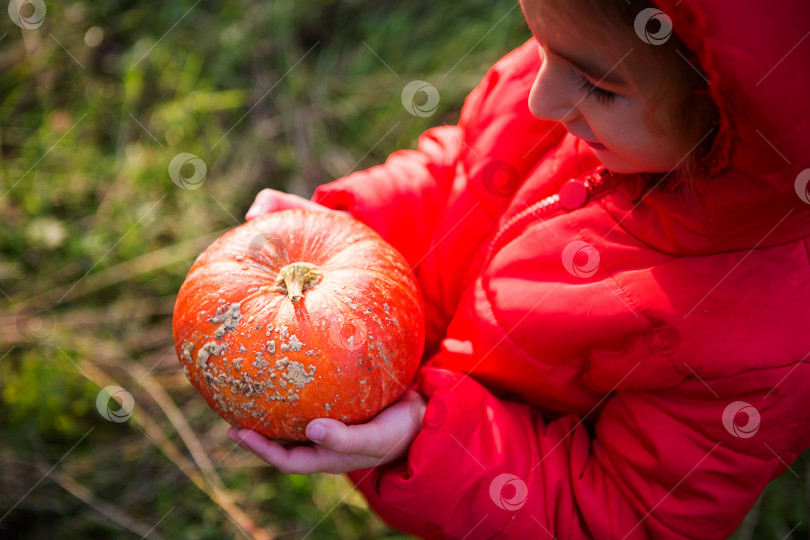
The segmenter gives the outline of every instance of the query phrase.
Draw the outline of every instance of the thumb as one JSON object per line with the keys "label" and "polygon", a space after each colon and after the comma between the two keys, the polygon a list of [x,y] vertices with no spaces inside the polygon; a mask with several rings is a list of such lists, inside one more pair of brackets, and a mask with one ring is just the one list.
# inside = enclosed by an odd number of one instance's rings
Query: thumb
{"label": "thumb", "polygon": [[348,426],[337,420],[327,418],[315,419],[307,425],[306,432],[308,438],[319,445],[339,453],[348,454],[363,454],[368,455],[372,454],[378,445],[377,437],[363,430],[358,429],[358,426]]}

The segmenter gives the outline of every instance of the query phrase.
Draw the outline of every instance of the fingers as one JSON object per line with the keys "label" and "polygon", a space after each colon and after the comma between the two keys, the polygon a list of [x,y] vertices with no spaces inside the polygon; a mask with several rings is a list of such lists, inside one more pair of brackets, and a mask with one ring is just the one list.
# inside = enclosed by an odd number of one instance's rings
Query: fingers
{"label": "fingers", "polygon": [[413,418],[415,399],[423,403],[422,398],[415,392],[407,392],[400,400],[387,408],[370,421],[364,424],[348,426],[334,419],[324,418],[314,420],[308,424],[306,432],[308,438],[321,446],[340,453],[366,455],[386,462],[398,458],[404,453],[419,430],[419,426]]}
{"label": "fingers", "polygon": [[[286,448],[277,442],[268,439],[257,433],[247,429],[237,430],[231,427],[228,431],[228,436],[244,449],[252,452],[257,456],[286,474],[295,473],[299,472],[292,470],[289,455],[293,448]],[[298,463],[299,468],[306,463]],[[300,474],[307,474],[303,469]]]}
{"label": "fingers", "polygon": [[253,203],[246,214],[245,219],[250,220],[262,215],[276,210],[274,203],[274,195],[279,192],[269,189],[264,189],[258,193]]}
{"label": "fingers", "polygon": [[228,436],[242,448],[249,451],[276,468],[284,474],[309,474],[317,472],[340,474],[363,468],[374,466],[377,462],[373,457],[341,454],[320,446],[312,445],[301,445],[286,447],[259,434],[248,430],[238,430],[231,427],[228,431]]}
{"label": "fingers", "polygon": [[321,446],[342,454],[358,454],[381,457],[388,450],[383,442],[390,437],[386,430],[382,430],[376,425],[369,429],[368,424],[353,426],[348,426],[334,419],[322,418],[309,423],[306,431],[308,438]]}
{"label": "fingers", "polygon": [[301,444],[285,446],[249,430],[238,430],[232,427],[228,431],[228,436],[243,448],[252,452],[260,458],[285,473],[304,474],[315,472],[344,473],[363,468],[379,466],[404,456],[420,428],[415,418],[422,414],[425,402],[417,392],[407,392],[400,400],[387,408],[367,423],[348,426],[335,419],[321,418],[311,421],[307,426],[306,434],[316,445]]}
{"label": "fingers", "polygon": [[245,217],[246,221],[250,220],[265,214],[286,209],[301,209],[305,210],[326,212],[349,216],[347,212],[334,210],[297,195],[292,194],[270,189],[264,189],[257,194],[253,203],[247,212]]}

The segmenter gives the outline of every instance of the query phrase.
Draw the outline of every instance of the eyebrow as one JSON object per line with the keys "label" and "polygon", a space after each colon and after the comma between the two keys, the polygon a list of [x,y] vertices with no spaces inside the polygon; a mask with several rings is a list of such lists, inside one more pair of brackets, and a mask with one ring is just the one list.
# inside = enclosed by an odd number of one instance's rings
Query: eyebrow
{"label": "eyebrow", "polygon": [[624,79],[614,70],[624,59],[627,55],[623,57],[611,68],[607,71],[593,63],[588,61],[569,57],[561,52],[548,47],[546,48],[555,55],[567,61],[579,70],[588,75],[592,78],[600,82],[604,82],[612,84],[621,85],[626,84]]}

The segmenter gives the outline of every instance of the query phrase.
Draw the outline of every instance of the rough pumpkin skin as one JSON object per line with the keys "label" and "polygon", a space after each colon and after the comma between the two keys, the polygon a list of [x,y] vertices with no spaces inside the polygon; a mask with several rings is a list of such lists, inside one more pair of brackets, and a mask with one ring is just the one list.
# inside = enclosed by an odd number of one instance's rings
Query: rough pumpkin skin
{"label": "rough pumpkin skin", "polygon": [[405,259],[370,228],[353,219],[324,212],[285,210],[254,219],[224,234],[197,258],[179,292],[174,309],[173,330],[176,351],[185,374],[213,410],[232,424],[278,439],[305,440],[304,428],[313,418],[330,417],[349,423],[365,422],[400,397],[415,375],[424,347],[424,306],[418,286]]}

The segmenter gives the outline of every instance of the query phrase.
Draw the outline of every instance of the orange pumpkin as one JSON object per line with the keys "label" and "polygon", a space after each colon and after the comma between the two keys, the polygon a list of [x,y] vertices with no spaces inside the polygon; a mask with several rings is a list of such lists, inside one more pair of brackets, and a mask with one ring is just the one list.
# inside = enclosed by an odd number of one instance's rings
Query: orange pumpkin
{"label": "orange pumpkin", "polygon": [[213,410],[233,425],[248,428],[269,437],[290,440],[306,440],[305,427],[313,418],[330,417],[349,423],[365,422],[400,397],[413,378],[424,348],[424,309],[418,286],[405,259],[372,230],[356,220],[331,213],[287,209],[256,218],[224,234],[197,258],[178,294],[174,310],[173,329],[176,351],[185,374]]}

